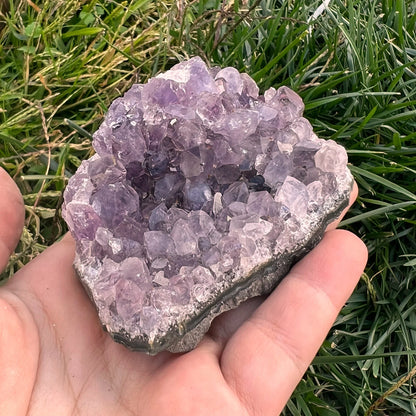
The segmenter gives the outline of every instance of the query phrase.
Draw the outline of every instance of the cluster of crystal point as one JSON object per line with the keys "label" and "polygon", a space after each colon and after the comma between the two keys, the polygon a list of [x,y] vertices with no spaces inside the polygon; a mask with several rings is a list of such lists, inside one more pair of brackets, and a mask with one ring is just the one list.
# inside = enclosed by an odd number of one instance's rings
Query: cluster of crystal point
{"label": "cluster of crystal point", "polygon": [[291,265],[316,244],[328,223],[338,216],[347,203],[352,185],[345,149],[333,142],[321,140],[313,132],[310,124],[302,115],[304,106],[300,97],[287,87],[270,88],[261,96],[255,83],[248,75],[233,68],[207,68],[200,58],[193,58],[152,79],[148,83],[135,85],[122,97],[113,102],[103,123],[94,136],[95,155],[83,163],[66,188],[63,214],[77,243],[75,266],[85,287],[97,308],[103,327],[117,340],[133,349],[156,353],[161,350],[187,351],[197,344],[216,315],[237,305],[249,297],[269,292],[287,272]]}

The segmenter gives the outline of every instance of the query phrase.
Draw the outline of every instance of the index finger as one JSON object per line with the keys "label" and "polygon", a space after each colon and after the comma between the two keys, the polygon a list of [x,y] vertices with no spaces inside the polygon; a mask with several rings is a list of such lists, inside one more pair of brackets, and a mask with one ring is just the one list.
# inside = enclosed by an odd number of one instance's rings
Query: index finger
{"label": "index finger", "polygon": [[235,333],[225,348],[221,357],[221,364],[224,377],[252,415],[275,415],[281,411],[312,360],[344,303],[350,295],[358,280],[366,263],[367,251],[363,243],[355,235],[343,230],[328,231],[318,246],[296,265],[289,274],[266,300]]}
{"label": "index finger", "polygon": [[4,169],[0,168],[0,270],[3,270],[7,263],[9,256],[16,246],[19,240],[24,221],[24,206],[21,194],[18,188],[12,179]]}

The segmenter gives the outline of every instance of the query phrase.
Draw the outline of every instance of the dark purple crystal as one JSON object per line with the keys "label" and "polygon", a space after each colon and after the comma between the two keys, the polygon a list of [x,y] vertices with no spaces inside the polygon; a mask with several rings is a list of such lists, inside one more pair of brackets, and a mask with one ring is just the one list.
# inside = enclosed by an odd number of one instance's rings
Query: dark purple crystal
{"label": "dark purple crystal", "polygon": [[352,185],[352,177],[347,167],[346,151],[334,142],[321,140],[313,132],[310,124],[302,115],[304,107],[301,98],[287,87],[270,88],[261,96],[254,81],[246,74],[240,74],[235,68],[209,69],[200,58],[193,58],[152,79],[146,84],[135,85],[122,97],[113,102],[103,123],[94,135],[95,156],[83,163],[71,179],[65,192],[63,215],[77,243],[75,266],[96,307],[103,326],[116,340],[132,348],[153,354],[165,349],[172,351],[187,351],[197,344],[216,315],[235,306],[250,297],[269,292],[287,272],[291,265],[319,241],[328,223],[338,216],[347,203]]}

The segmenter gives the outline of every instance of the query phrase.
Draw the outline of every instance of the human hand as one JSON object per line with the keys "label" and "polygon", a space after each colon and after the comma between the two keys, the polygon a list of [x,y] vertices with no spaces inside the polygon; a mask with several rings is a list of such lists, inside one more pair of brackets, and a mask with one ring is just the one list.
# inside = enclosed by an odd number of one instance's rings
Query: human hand
{"label": "human hand", "polygon": [[[0,289],[0,416],[29,415],[77,415],[81,416],[130,415],[240,415],[277,415],[283,408],[317,351],[341,308],[351,293],[365,265],[367,254],[366,248],[358,238],[346,231],[333,229],[333,224],[319,245],[296,265],[269,297],[252,299],[215,319],[210,330],[196,349],[184,354],[161,353],[154,357],[131,351],[116,343],[102,330],[95,310],[76,276],[72,266],[75,246],[69,235],[33,260]],[[17,243],[22,228],[24,212],[20,194],[12,180],[0,168],[0,266],[4,267],[11,252]],[[354,189],[352,200],[357,196]]]}

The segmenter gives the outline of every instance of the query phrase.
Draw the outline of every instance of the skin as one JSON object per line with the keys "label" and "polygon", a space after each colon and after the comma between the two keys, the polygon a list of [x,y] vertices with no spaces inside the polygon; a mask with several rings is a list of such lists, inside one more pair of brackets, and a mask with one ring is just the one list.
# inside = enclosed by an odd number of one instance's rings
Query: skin
{"label": "skin", "polygon": [[[333,223],[319,245],[292,269],[290,273],[269,297],[253,299],[217,318],[206,336],[195,350],[182,354],[161,353],[154,357],[131,351],[113,341],[101,328],[95,311],[73,271],[74,242],[69,235],[33,260],[0,289],[0,415],[83,415],[211,415],[277,415],[283,408],[320,346],[341,308],[352,292],[366,264],[367,251],[363,243],[349,232],[336,229]],[[0,266],[4,267],[19,238],[24,219],[23,202],[17,187],[5,172],[0,169]],[[351,203],[358,193],[355,187]]]}

